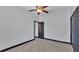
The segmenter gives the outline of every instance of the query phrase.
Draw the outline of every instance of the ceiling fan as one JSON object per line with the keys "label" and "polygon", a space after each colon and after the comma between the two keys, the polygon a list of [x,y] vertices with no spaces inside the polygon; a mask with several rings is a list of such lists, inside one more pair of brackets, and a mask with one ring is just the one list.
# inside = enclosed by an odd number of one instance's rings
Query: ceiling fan
{"label": "ceiling fan", "polygon": [[30,10],[29,11],[29,12],[33,12],[33,11],[37,12],[38,15],[41,15],[39,14],[43,12],[48,13],[47,9],[46,11],[45,9],[49,6],[36,6],[36,9]]}

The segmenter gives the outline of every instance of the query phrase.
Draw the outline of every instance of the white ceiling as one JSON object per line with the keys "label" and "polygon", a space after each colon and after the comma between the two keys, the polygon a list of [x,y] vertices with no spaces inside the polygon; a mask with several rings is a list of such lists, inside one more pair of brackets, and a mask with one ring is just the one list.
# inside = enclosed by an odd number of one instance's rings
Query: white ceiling
{"label": "white ceiling", "polygon": [[[76,6],[50,6],[47,8],[45,9],[48,10],[49,14],[56,12],[55,13],[57,12],[64,11],[68,9],[72,10],[69,12],[73,13],[74,9],[75,11]],[[29,9],[30,10],[35,9],[35,6],[23,6],[19,7],[21,8],[27,12],[29,12]],[[31,14],[37,14],[34,12],[30,12]],[[43,14],[45,14],[44,12]]]}
{"label": "white ceiling", "polygon": [[42,13],[40,17],[37,17],[37,14],[34,12],[28,12],[28,10],[36,8],[33,6],[34,7],[30,6],[32,7],[28,6],[29,7],[24,6],[22,7],[21,8],[27,11],[25,12],[29,15],[31,16],[29,17],[33,17],[33,19],[37,20],[41,20],[45,21],[45,26],[44,24],[45,30],[44,28],[45,32],[45,37],[50,38],[51,38],[62,41],[70,42],[70,18],[72,14],[76,7],[77,6],[49,6],[47,9],[49,13],[48,14],[44,13]]}
{"label": "white ceiling", "polygon": [[[39,17],[36,12],[30,12],[28,11],[36,8],[35,6],[19,6],[20,10],[24,11],[23,12],[31,17],[33,17],[34,21],[36,19],[43,19],[47,18],[51,19],[51,17],[55,18],[53,17],[55,14],[61,14],[63,18],[65,15],[64,13],[68,13],[66,15],[67,17],[65,18],[70,19],[71,15],[72,16],[74,9],[75,11],[76,6],[50,6],[47,8],[45,9],[50,13],[46,14],[48,13],[41,13]],[[62,12],[63,12],[63,13],[62,14]],[[59,16],[60,16],[61,15],[59,15]]]}

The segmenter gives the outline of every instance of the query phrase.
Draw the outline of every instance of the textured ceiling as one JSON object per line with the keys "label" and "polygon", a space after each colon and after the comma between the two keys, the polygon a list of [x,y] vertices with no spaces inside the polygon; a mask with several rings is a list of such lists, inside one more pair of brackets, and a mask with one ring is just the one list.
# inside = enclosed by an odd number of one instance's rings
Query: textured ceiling
{"label": "textured ceiling", "polygon": [[[66,10],[68,8],[72,9],[77,6],[48,6],[50,7],[46,8],[48,11],[53,10],[61,11],[62,10]],[[27,10],[34,9],[36,7],[34,6],[23,6],[21,7]]]}
{"label": "textured ceiling", "polygon": [[[49,7],[45,9],[48,10],[50,16],[51,13],[52,14],[56,13],[57,12],[65,11],[70,10],[71,15],[72,14],[76,7],[77,6],[49,6]],[[37,15],[36,12],[30,12],[28,11],[34,9],[35,9],[35,6],[20,6],[20,8],[24,10],[25,11],[27,12],[25,13],[29,12],[31,14],[36,15]],[[46,13],[41,13],[44,15],[46,15]]]}

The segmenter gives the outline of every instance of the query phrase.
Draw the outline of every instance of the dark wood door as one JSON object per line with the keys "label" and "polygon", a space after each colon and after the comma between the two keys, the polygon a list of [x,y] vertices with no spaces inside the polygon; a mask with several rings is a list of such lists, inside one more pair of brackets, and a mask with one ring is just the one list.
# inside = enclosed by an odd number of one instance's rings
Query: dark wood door
{"label": "dark wood door", "polygon": [[44,22],[38,22],[38,38],[44,38]]}
{"label": "dark wood door", "polygon": [[71,18],[71,42],[73,46],[73,50],[76,52],[79,52],[79,7],[77,7]]}

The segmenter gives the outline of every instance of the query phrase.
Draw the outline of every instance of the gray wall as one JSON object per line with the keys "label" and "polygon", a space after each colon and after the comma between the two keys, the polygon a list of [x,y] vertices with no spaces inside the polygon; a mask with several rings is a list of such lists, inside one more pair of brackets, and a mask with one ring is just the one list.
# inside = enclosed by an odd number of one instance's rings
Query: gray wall
{"label": "gray wall", "polygon": [[7,48],[20,43],[33,39],[33,19],[34,17],[29,13],[23,10],[22,8],[18,7],[0,7],[0,50]]}
{"label": "gray wall", "polygon": [[30,40],[33,38],[33,21],[39,19],[39,18],[44,20],[45,22],[45,37],[48,38],[54,39],[56,40],[70,42],[70,17],[72,14],[75,8],[76,7],[63,7],[65,6],[61,7],[50,7],[48,8],[49,14],[47,14],[43,13],[40,17],[36,16],[36,13],[33,12],[33,13],[26,12],[29,10],[27,9],[32,9],[32,8],[28,6],[29,7],[25,7],[25,6],[23,7],[0,7],[0,50],[4,49],[6,48],[17,44],[23,42]]}
{"label": "gray wall", "polygon": [[[70,18],[75,8],[76,7],[70,6],[61,6],[57,7],[52,7],[56,9],[52,9],[54,10],[47,16],[48,17],[44,16],[45,24],[45,36],[46,38],[50,38],[56,40],[68,42],[70,42]],[[58,8],[58,9],[57,10],[57,8]]]}
{"label": "gray wall", "polygon": [[[76,7],[77,6],[52,6],[48,7],[49,14],[48,12],[48,14],[42,13],[39,17],[38,19],[43,20],[45,24],[44,25],[44,32],[45,38],[47,38],[57,40],[66,42],[70,42],[70,18],[72,14]],[[38,33],[38,32],[37,30],[36,33],[36,37]],[[38,28],[38,27],[37,26],[37,28]]]}

